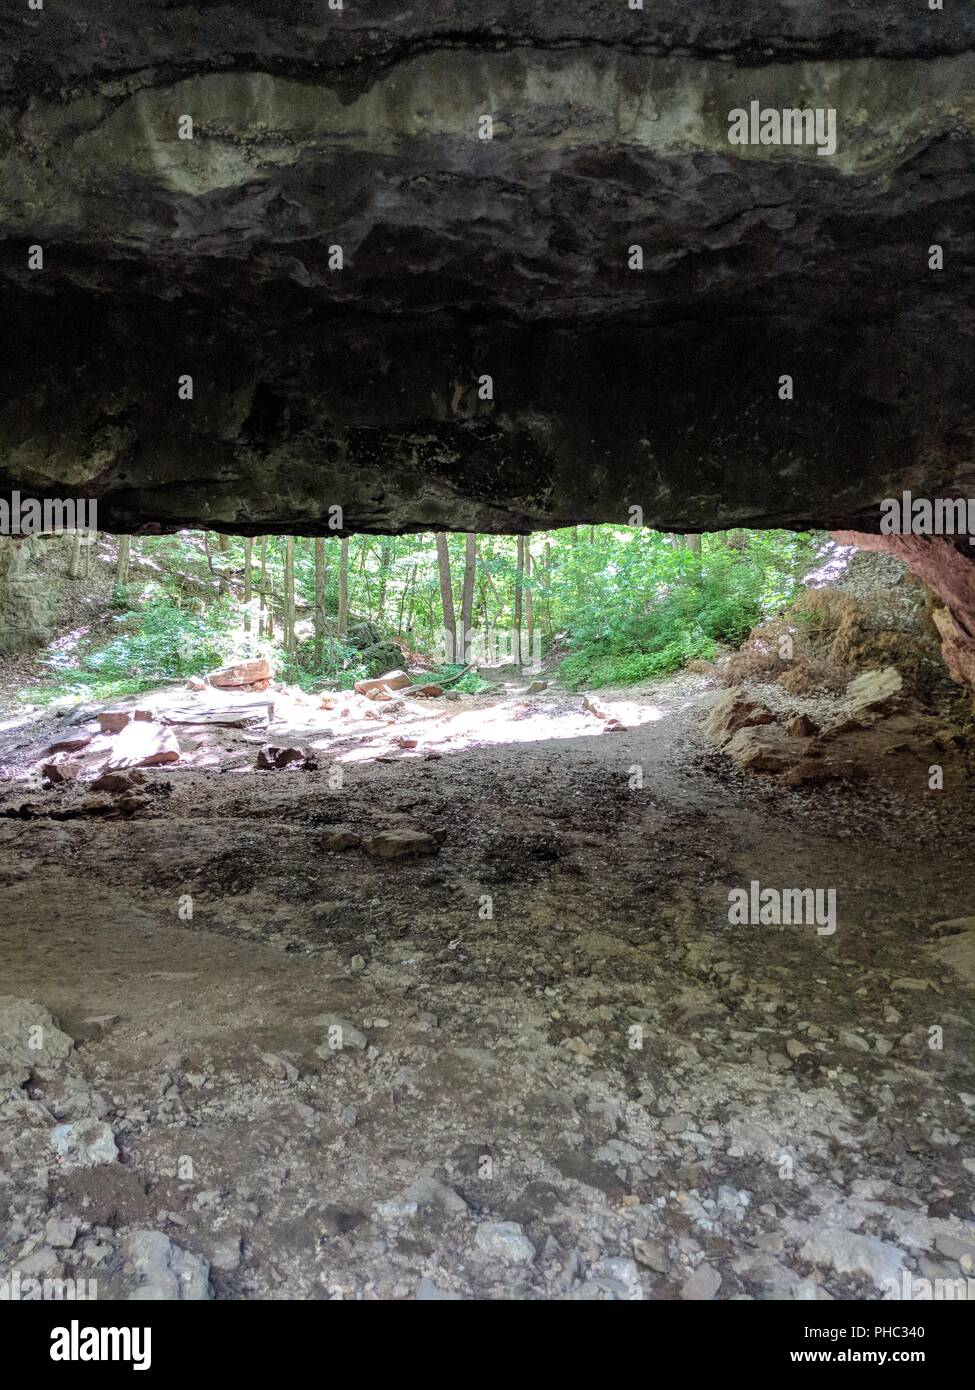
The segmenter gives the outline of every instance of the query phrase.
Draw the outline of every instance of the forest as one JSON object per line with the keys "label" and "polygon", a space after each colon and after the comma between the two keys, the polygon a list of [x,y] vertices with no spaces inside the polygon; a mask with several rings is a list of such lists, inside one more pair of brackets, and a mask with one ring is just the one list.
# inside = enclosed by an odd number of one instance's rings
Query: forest
{"label": "forest", "polygon": [[282,535],[247,538],[195,531],[168,536],[109,536],[79,533],[67,540],[62,588],[92,589],[85,619],[47,649],[41,678],[22,694],[37,704],[66,696],[94,699],[137,692],[167,680],[180,680],[242,656],[269,655],[282,678],[304,688],[343,687],[406,662],[454,677],[460,690],[477,691],[483,683],[476,667],[509,663],[557,671],[567,687],[626,685],[675,671],[691,660],[711,660],[720,648],[741,642],[755,623],[791,602],[815,556],[818,538],[808,533],[740,530],[684,537],[639,527],[575,526],[526,536],[431,533],[396,536],[301,537]]}

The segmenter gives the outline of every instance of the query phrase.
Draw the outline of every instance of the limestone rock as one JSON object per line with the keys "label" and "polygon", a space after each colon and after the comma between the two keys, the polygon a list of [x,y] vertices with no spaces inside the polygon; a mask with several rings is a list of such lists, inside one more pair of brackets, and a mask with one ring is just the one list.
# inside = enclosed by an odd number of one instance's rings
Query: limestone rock
{"label": "limestone rock", "polygon": [[704,736],[721,747],[728,744],[739,731],[776,723],[775,715],[767,706],[747,698],[739,686],[726,691],[713,706],[703,726]]}
{"label": "limestone rock", "polygon": [[129,1296],[130,1300],[143,1301],[178,1300],[197,1301],[208,1300],[211,1296],[209,1284],[209,1265],[200,1257],[176,1245],[163,1233],[148,1229],[133,1230],[122,1243],[122,1250],[128,1262],[135,1285]]}
{"label": "limestone rock", "polygon": [[530,1264],[535,1258],[535,1248],[530,1240],[525,1236],[521,1226],[512,1222],[488,1222],[479,1224],[475,1236],[475,1247],[480,1253],[493,1259],[505,1263]]}
{"label": "limestone rock", "polygon": [[347,827],[341,826],[332,826],[322,831],[320,839],[321,847],[326,850],[335,851],[342,851],[359,847],[361,843],[361,835]]}
{"label": "limestone rock", "polygon": [[855,717],[865,714],[873,715],[890,711],[899,706],[903,688],[903,678],[898,670],[892,667],[864,672],[850,681],[846,691],[850,712]]}
{"label": "limestone rock", "polygon": [[59,1125],[52,1131],[51,1142],[58,1153],[65,1168],[89,1168],[116,1162],[119,1157],[114,1135],[110,1125],[106,1122],[90,1118]]}
{"label": "limestone rock", "polygon": [[770,773],[781,773],[791,768],[796,760],[799,750],[795,741],[790,739],[782,727],[777,725],[771,728],[750,726],[740,728],[726,744],[724,750],[739,768],[753,772]]}
{"label": "limestone rock", "polygon": [[439,850],[439,844],[436,838],[426,832],[405,828],[382,832],[364,839],[362,843],[366,853],[375,858],[386,860],[392,860],[420,855],[434,854]]}
{"label": "limestone rock", "polygon": [[60,1029],[50,1012],[33,1001],[12,995],[2,995],[0,999],[0,1087],[23,1085],[35,1069],[56,1069],[68,1058],[74,1046],[73,1039]]}
{"label": "limestone rock", "polygon": [[714,1298],[721,1286],[722,1278],[719,1272],[706,1263],[701,1263],[683,1283],[680,1292],[681,1298],[688,1301],[709,1301]]}
{"label": "limestone rock", "polygon": [[810,1237],[800,1250],[802,1258],[812,1263],[833,1269],[837,1274],[855,1276],[868,1279],[881,1288],[889,1279],[899,1282],[904,1266],[904,1252],[897,1247],[876,1237],[838,1227],[827,1226]]}

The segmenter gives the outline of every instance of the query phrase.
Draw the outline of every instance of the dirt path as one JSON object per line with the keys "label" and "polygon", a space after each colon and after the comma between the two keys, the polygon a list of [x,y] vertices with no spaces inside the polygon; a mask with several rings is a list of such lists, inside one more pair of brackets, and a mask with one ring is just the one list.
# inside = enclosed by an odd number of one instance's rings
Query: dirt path
{"label": "dirt path", "polygon": [[[152,774],[148,809],[134,818],[0,820],[5,911],[0,936],[1,991],[51,1011],[77,1045],[68,1058],[3,1093],[0,1269],[98,1279],[100,1297],[146,1290],[227,1297],[879,1297],[904,1277],[959,1279],[975,1273],[972,984],[940,958],[932,923],[971,914],[971,804],[937,798],[898,803],[837,786],[792,792],[736,773],[700,740],[696,723],[714,695],[698,677],[627,693],[626,731],[608,734],[566,691],[504,691],[438,708],[412,751],[389,750],[389,729],[333,746],[319,772],[180,771]],[[768,887],[836,889],[836,929],[728,925],[729,891],[755,880]],[[321,847],[322,832],[339,825],[362,834],[411,827],[437,836],[438,853],[392,864]],[[51,1131],[58,1124],[110,1125],[119,1156],[84,1168],[56,1156]],[[23,801],[23,788],[7,786],[0,811]],[[64,808],[79,792],[43,793]],[[338,758],[344,785],[328,784]]]}

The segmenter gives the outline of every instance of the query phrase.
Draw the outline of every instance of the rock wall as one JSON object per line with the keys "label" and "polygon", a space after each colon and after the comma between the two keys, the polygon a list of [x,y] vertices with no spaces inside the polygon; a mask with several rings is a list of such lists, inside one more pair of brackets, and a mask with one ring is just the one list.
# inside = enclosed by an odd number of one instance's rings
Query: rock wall
{"label": "rock wall", "polygon": [[843,544],[854,544],[864,549],[886,552],[900,559],[929,586],[936,599],[932,618],[941,636],[942,654],[949,673],[955,681],[965,686],[975,695],[975,567],[968,547],[947,538],[880,535],[871,535],[855,532],[836,532],[834,537]]}
{"label": "rock wall", "polygon": [[16,542],[0,535],[0,655],[34,649],[49,639],[53,628],[55,609],[55,591],[31,566],[37,542],[30,541]]}

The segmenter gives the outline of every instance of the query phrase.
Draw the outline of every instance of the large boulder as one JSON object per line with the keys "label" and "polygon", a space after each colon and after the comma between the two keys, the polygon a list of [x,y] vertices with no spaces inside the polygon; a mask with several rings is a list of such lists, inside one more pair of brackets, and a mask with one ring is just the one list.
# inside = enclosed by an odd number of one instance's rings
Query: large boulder
{"label": "large boulder", "polygon": [[734,687],[724,692],[709,712],[704,724],[704,735],[719,746],[725,746],[740,730],[776,723],[775,715],[767,706],[746,696],[742,687]]}

